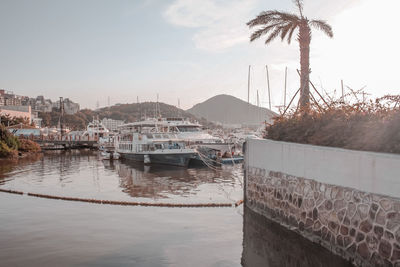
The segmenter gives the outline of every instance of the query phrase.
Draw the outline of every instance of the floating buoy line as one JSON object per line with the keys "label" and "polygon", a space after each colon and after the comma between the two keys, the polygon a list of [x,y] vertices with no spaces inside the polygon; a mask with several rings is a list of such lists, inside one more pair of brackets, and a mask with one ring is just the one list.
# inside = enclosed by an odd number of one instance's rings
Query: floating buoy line
{"label": "floating buoy line", "polygon": [[0,192],[13,194],[24,195],[41,198],[62,200],[67,201],[73,201],[90,203],[99,204],[116,205],[129,206],[135,206],[158,207],[183,208],[190,208],[213,207],[236,207],[243,202],[240,200],[234,204],[230,203],[197,203],[193,204],[187,203],[188,204],[170,203],[159,203],[139,202],[119,201],[107,200],[89,199],[72,197],[58,196],[48,195],[44,194],[30,193],[24,193],[24,192],[0,188]]}

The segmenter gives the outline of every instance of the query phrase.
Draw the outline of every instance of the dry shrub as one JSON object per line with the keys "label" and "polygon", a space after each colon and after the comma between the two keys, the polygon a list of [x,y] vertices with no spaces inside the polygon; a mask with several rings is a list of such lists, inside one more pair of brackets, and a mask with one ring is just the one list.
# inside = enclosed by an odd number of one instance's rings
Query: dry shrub
{"label": "dry shrub", "polygon": [[324,109],[322,103],[314,103],[307,112],[298,111],[292,110],[284,116],[277,117],[272,125],[268,125],[266,129],[266,138],[275,140],[344,148],[351,149],[381,152],[400,153],[400,96],[385,96],[374,101],[359,101],[357,97],[361,92],[351,92],[357,100],[352,102],[346,102],[341,99],[333,100],[331,97]]}
{"label": "dry shrub", "polygon": [[41,151],[41,147],[36,142],[26,139],[21,139],[23,138],[19,139],[20,144],[18,148],[19,151],[26,152],[39,152]]}

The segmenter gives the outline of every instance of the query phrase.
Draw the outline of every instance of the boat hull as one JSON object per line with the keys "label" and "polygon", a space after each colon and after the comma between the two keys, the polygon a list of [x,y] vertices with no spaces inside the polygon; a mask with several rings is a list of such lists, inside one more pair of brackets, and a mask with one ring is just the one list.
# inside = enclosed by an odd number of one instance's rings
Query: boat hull
{"label": "boat hull", "polygon": [[196,153],[179,153],[157,154],[125,153],[121,153],[120,151],[120,157],[124,159],[132,160],[142,162],[146,161],[145,160],[145,155],[148,155],[150,159],[150,164],[160,164],[177,166],[186,167],[188,166],[191,159],[195,158]]}

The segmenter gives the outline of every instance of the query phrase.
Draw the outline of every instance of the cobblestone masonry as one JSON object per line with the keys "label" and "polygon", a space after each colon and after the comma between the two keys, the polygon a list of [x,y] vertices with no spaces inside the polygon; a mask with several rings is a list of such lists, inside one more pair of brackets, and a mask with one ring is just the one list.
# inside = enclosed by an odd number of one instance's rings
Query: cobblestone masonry
{"label": "cobblestone masonry", "polygon": [[252,167],[248,167],[246,171],[246,205],[253,210],[299,233],[315,242],[319,243],[333,252],[353,261],[356,266],[393,266],[400,267],[400,200],[380,195],[363,192],[354,189],[321,183],[312,180]]}

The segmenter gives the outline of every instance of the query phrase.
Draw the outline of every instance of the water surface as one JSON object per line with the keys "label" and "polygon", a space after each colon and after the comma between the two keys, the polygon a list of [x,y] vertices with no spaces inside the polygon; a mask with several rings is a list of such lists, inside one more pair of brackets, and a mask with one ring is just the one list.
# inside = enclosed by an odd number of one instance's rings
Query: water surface
{"label": "water surface", "polygon": [[186,168],[163,165],[146,166],[132,161],[108,161],[102,160],[96,151],[84,150],[73,150],[71,151],[62,151],[48,152],[36,162],[28,159],[17,164],[7,166],[4,170],[0,169],[0,187],[26,192],[55,195],[76,197],[128,201],[160,202],[173,203],[204,203],[215,202],[232,203],[242,198],[242,186],[243,174],[241,165],[230,166],[214,169],[204,167],[198,168]]}
{"label": "water surface", "polygon": [[[242,266],[346,266],[346,262],[319,246],[269,221],[246,208],[181,208],[117,206],[39,198],[9,194],[0,192],[0,266]],[[96,151],[84,150],[48,152],[41,156],[20,160],[16,162],[0,161],[0,188],[35,193],[84,198],[161,203],[232,203],[242,198],[243,171],[241,165],[227,166],[219,169],[199,168],[181,168],[165,166],[146,166],[127,161],[102,161]]]}

